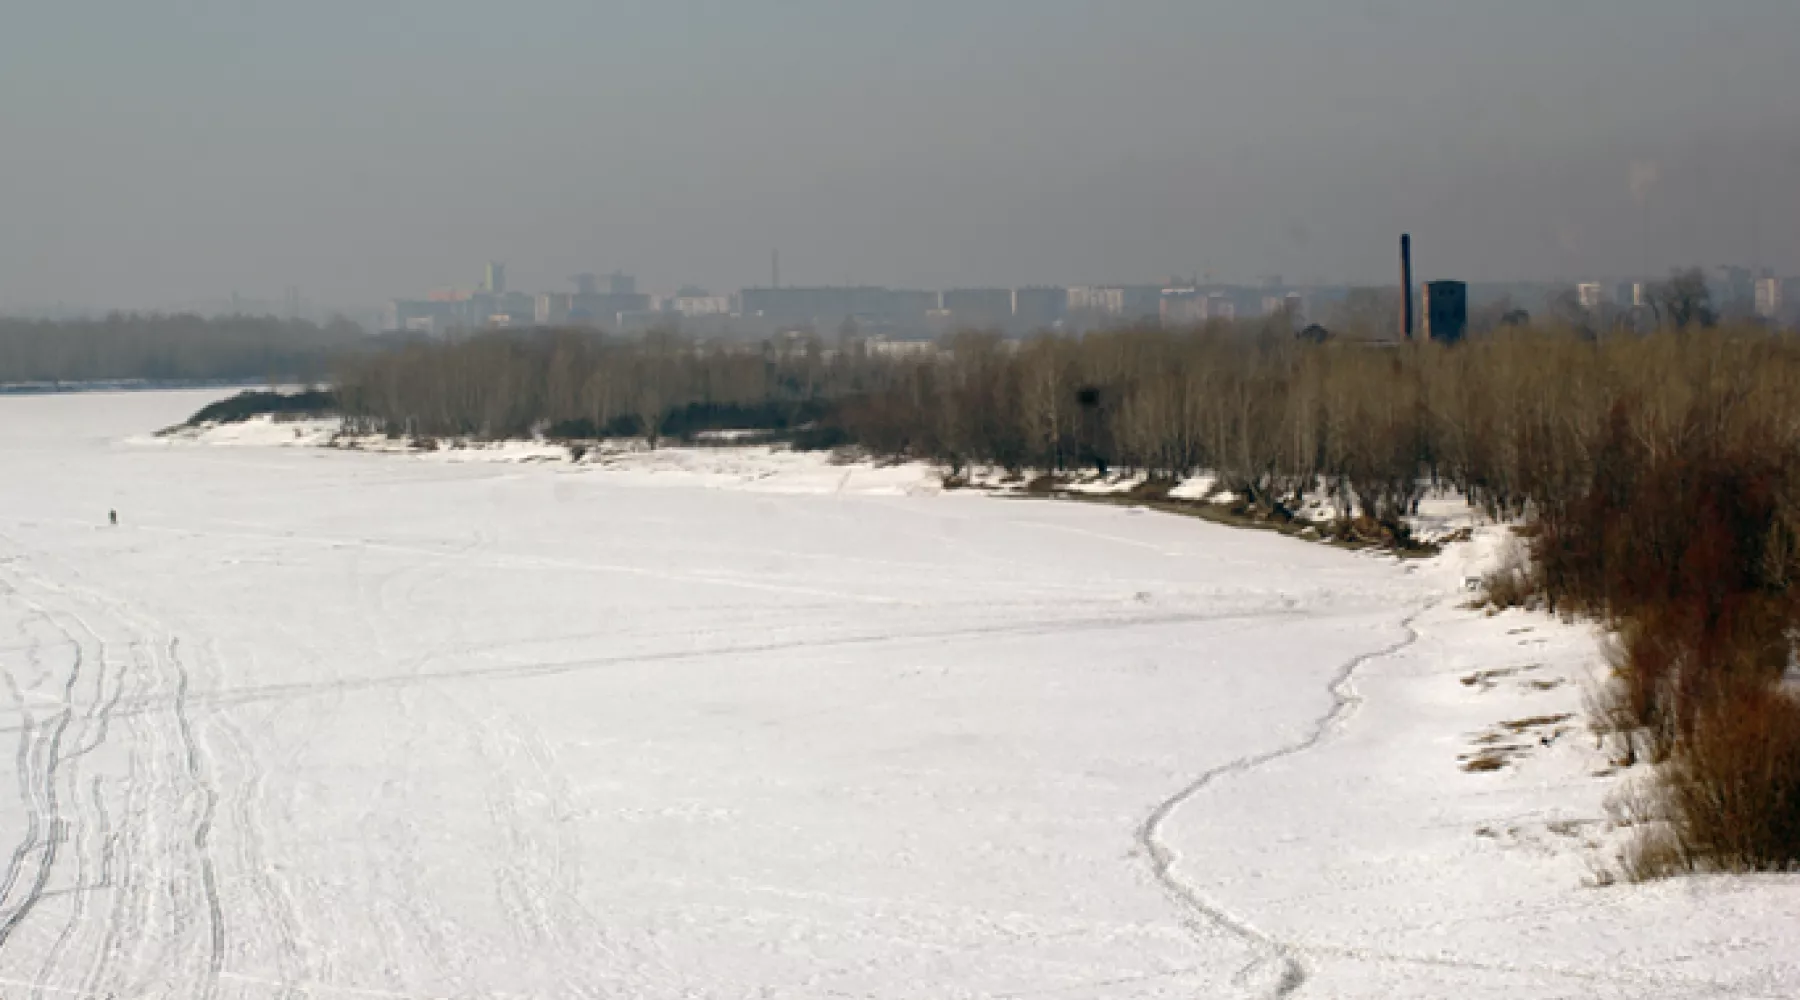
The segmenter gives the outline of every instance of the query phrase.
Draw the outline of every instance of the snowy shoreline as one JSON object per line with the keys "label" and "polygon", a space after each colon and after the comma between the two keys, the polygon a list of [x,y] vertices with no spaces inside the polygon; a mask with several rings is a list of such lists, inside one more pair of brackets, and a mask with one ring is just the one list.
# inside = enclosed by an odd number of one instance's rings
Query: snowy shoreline
{"label": "snowy shoreline", "polygon": [[[153,438],[134,437],[136,443],[164,442],[227,447],[299,447],[409,456],[428,461],[460,463],[548,463],[615,473],[675,475],[716,487],[743,487],[770,491],[867,493],[917,495],[956,490],[1000,496],[1126,501],[1149,481],[1143,473],[1074,471],[1057,475],[1050,491],[1034,490],[1034,474],[1013,474],[997,468],[975,468],[948,482],[945,471],[922,461],[880,460],[853,454],[795,451],[782,444],[756,441],[763,432],[705,431],[695,444],[667,443],[655,448],[640,440],[570,442],[542,439],[489,441],[447,438],[414,439],[350,432],[339,418],[295,418],[258,415],[243,421],[171,427]],[[1429,546],[1465,537],[1482,519],[1455,494],[1431,494],[1410,522],[1418,539]],[[1168,503],[1199,513],[1208,507],[1229,507],[1237,501],[1204,472],[1173,484],[1163,495]],[[1311,496],[1295,514],[1294,535],[1311,540],[1304,526],[1323,526],[1340,516],[1330,496]]]}

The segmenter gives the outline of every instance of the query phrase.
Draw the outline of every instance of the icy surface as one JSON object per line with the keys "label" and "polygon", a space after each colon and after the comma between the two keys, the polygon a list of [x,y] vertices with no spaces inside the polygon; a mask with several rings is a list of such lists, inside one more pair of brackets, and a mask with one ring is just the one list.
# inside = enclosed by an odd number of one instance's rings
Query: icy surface
{"label": "icy surface", "polygon": [[[1584,884],[1615,843],[1601,801],[1616,785],[1578,720],[1506,727],[1579,711],[1581,682],[1597,660],[1594,634],[1540,617],[1463,611],[1461,585],[1501,541],[1492,530],[1424,565],[1117,507],[940,493],[926,471],[754,449],[622,452],[572,463],[531,448],[397,455],[314,448],[319,430],[260,421],[213,442],[145,438],[219,393],[0,398],[0,724],[17,762],[0,804],[0,995],[56,997],[1397,997],[1790,997],[1800,990],[1793,882],[1720,879],[1601,889]],[[1464,770],[1473,754],[1501,747],[1497,770]]]}

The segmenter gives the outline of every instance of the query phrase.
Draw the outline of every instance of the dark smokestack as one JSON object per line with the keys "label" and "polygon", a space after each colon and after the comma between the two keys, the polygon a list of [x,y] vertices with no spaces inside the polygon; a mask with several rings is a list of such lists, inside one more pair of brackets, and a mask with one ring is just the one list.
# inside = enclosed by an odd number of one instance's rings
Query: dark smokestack
{"label": "dark smokestack", "polygon": [[1400,243],[1402,299],[1401,310],[1401,322],[1403,339],[1409,341],[1413,339],[1415,327],[1411,241],[1410,234],[1403,234]]}

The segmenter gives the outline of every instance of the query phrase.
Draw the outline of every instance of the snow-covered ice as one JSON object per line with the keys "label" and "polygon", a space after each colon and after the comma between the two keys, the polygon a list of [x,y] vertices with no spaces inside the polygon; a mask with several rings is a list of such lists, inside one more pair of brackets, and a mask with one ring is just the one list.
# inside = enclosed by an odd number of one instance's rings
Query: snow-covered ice
{"label": "snow-covered ice", "polygon": [[[1462,579],[1487,560],[1493,530],[1429,563],[1409,563],[1122,507],[938,492],[928,471],[750,448],[615,452],[572,463],[532,447],[398,455],[320,448],[329,431],[265,421],[229,433],[242,447],[146,436],[219,392],[0,398],[0,729],[17,744],[15,776],[0,798],[0,997],[317,997],[1788,997],[1800,992],[1800,896],[1792,879],[1712,879],[1601,888],[1588,884],[1618,837],[1602,823],[1611,777],[1576,715],[1599,645],[1591,629],[1518,613],[1489,617],[1460,608]],[[1464,769],[1481,752],[1503,753],[1497,770]]]}

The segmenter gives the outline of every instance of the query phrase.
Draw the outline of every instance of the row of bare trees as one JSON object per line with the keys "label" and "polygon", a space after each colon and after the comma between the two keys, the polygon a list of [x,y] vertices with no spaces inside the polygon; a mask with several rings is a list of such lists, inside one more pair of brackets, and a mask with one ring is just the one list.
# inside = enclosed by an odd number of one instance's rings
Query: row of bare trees
{"label": "row of bare trees", "polygon": [[337,355],[369,347],[362,329],[342,319],[323,325],[265,317],[239,316],[210,318],[188,314],[113,314],[100,319],[51,321],[0,317],[0,383],[76,382],[110,380],[183,381],[240,380],[316,380],[329,375]]}
{"label": "row of bare trees", "polygon": [[485,334],[453,342],[412,343],[396,350],[349,359],[340,366],[337,393],[346,414],[381,431],[431,436],[464,436],[494,439],[545,433],[560,437],[646,436],[655,442],[671,419],[695,408],[714,411],[721,427],[744,421],[784,427],[794,412],[814,412],[821,401],[855,390],[844,366],[828,364],[829,354],[815,341],[795,349],[697,346],[665,331],[630,340],[614,339],[586,330],[542,330]]}
{"label": "row of bare trees", "polygon": [[1217,323],[1194,329],[1135,328],[1078,336],[1046,334],[1021,342],[978,333],[956,334],[929,354],[887,358],[850,341],[828,346],[815,339],[753,347],[692,344],[665,332],[629,341],[576,331],[489,334],[453,343],[421,344],[352,361],[340,371],[340,394],[348,411],[392,432],[505,438],[546,431],[571,438],[633,433],[657,438],[668,422],[701,409],[731,420],[783,424],[795,413],[819,414],[838,438],[886,455],[921,457],[957,468],[977,464],[1055,471],[1079,466],[1122,467],[1173,477],[1204,470],[1264,509],[1275,510],[1323,487],[1366,516],[1388,521],[1406,514],[1432,483],[1456,486],[1496,513],[1565,509],[1589,485],[1607,422],[1624,417],[1640,437],[1679,448],[1690,408],[1723,392],[1773,419],[1800,417],[1787,388],[1800,370],[1800,351],[1790,339],[1754,329],[1671,331],[1643,337],[1591,339],[1562,328],[1508,327],[1453,349],[1427,344],[1312,343],[1257,328]]}

